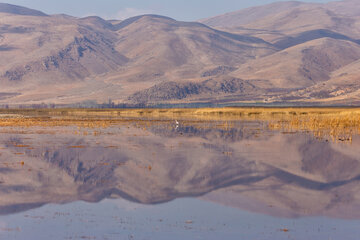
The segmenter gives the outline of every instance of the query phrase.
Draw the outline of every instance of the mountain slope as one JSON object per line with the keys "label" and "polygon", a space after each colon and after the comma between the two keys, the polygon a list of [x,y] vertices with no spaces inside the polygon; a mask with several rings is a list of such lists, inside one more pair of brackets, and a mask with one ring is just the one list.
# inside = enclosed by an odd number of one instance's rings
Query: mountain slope
{"label": "mountain slope", "polygon": [[[165,16],[151,15],[136,16],[122,21],[108,21],[95,16],[77,18],[65,15],[47,15],[34,10],[6,4],[0,4],[0,76],[0,103],[27,104],[44,103],[72,104],[85,101],[103,103],[111,99],[117,103],[187,103],[191,102],[230,103],[295,99],[310,101],[333,101],[340,91],[345,91],[341,96],[342,101],[357,94],[357,87],[350,92],[348,86],[357,86],[358,72],[355,67],[360,58],[360,19],[355,1],[348,0],[323,4],[295,2],[279,2],[268,5],[251,8],[196,22],[181,22]],[[348,74],[343,86],[342,79]]]}
{"label": "mountain slope", "polygon": [[[301,89],[329,81],[334,77],[333,72],[340,69],[347,69],[346,66],[360,59],[360,45],[351,41],[337,39],[335,35],[335,38],[326,37],[308,41],[267,56],[244,63],[235,70],[227,73],[228,77],[220,76],[222,77],[211,76],[210,79],[195,83],[191,82],[184,83],[168,82],[156,85],[148,89],[136,93],[129,98],[134,102],[153,103],[172,100],[177,101],[185,99],[192,101],[204,101],[200,99],[211,99],[211,95],[223,98],[243,100],[257,99],[260,94],[264,99],[268,99],[267,95],[271,92],[270,99],[275,95],[285,91],[293,91],[293,89]],[[352,67],[352,72],[357,68]]]}
{"label": "mountain slope", "polygon": [[330,2],[326,4],[328,9],[332,11],[335,11],[340,14],[343,15],[351,17],[358,17],[360,14],[360,6],[358,1],[356,0],[344,0],[342,1],[336,1]]}
{"label": "mountain slope", "polygon": [[312,6],[310,7],[299,7],[282,12],[279,14],[271,15],[254,21],[244,26],[244,27],[252,29],[260,29],[275,32],[285,33],[287,35],[296,34],[301,32],[319,29],[326,29],[352,36],[359,36],[359,31],[353,27],[356,22],[356,19],[338,14],[323,7],[316,7]]}
{"label": "mountain slope", "polygon": [[19,15],[38,16],[47,16],[45,13],[35,10],[19,6],[4,3],[0,3],[0,12],[2,13],[6,13]]}
{"label": "mountain slope", "polygon": [[[3,37],[0,49],[6,57],[2,59],[0,70],[0,79],[7,93],[18,93],[14,101],[23,102],[34,102],[34,94],[37,101],[47,101],[62,102],[64,98],[67,103],[91,99],[99,101],[106,101],[110,97],[116,100],[157,83],[167,81],[187,81],[200,79],[204,71],[222,66],[233,68],[249,60],[275,52],[275,47],[261,39],[224,32],[212,29],[202,24],[178,22],[170,18],[153,15],[146,15],[133,18],[114,24],[97,17],[90,17],[79,19],[65,18],[59,15],[46,17],[24,16],[12,15],[0,16],[5,24],[0,33]],[[56,87],[53,92],[45,86],[56,83]],[[86,96],[86,91],[92,94]],[[18,36],[27,36],[22,38]]]}
{"label": "mountain slope", "polygon": [[329,80],[331,72],[340,68],[360,58],[360,45],[349,41],[329,38],[322,38],[299,44],[266,57],[245,64],[236,71],[230,74],[243,79],[262,79],[270,81],[275,87],[282,88],[299,88],[309,86],[315,83]]}
{"label": "mountain slope", "polygon": [[282,98],[293,99],[302,99],[308,101],[313,101],[336,102],[342,104],[357,104],[360,100],[360,59],[337,70],[332,72],[328,81],[316,84],[301,90],[296,91],[292,91],[284,96],[282,96],[277,100],[281,100]]}
{"label": "mountain slope", "polygon": [[338,1],[325,4],[321,4],[297,2],[279,2],[261,6],[246,9],[225,14],[199,21],[216,28],[226,29],[233,32],[246,33],[265,39],[268,41],[276,40],[284,36],[300,34],[298,33],[319,29],[326,29],[347,35],[356,38],[360,38],[360,32],[359,28],[360,20],[359,16],[360,10],[356,1],[350,0],[346,1]]}
{"label": "mountain slope", "polygon": [[[157,16],[144,16],[134,19],[128,19],[132,23],[122,25],[117,32],[119,40],[116,45],[116,50],[123,53],[131,60],[127,66],[124,76],[128,81],[144,82],[153,81],[157,82],[168,81],[185,81],[200,78],[205,68],[210,69],[220,66],[226,66],[235,67],[251,59],[275,52],[274,47],[262,40],[257,38],[247,37],[223,32],[212,29],[202,24],[178,22],[174,20]],[[120,77],[123,76],[120,72]]]}
{"label": "mountain slope", "polygon": [[315,4],[310,4],[301,2],[293,1],[288,2],[277,2],[262,6],[253,7],[221,15],[205,19],[200,20],[200,22],[213,27],[222,28],[226,28],[237,27],[243,25],[245,25],[257,20],[271,15],[275,15],[294,8],[301,6],[311,6]]}

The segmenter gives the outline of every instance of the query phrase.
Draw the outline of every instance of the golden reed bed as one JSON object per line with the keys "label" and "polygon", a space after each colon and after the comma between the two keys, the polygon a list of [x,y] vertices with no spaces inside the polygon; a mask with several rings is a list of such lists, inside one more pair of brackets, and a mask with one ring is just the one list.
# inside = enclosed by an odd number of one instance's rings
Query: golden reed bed
{"label": "golden reed bed", "polygon": [[215,121],[222,121],[226,122],[237,121],[257,121],[266,122],[269,129],[289,132],[304,131],[312,132],[318,138],[329,137],[334,141],[352,141],[352,136],[360,134],[360,108],[199,108],[196,109],[36,109],[24,109],[0,110],[0,127],[24,127],[41,126],[45,127],[58,126],[69,126],[73,125],[81,127],[97,128],[98,127],[107,127],[116,124],[127,124],[137,122],[146,122],[146,125],[158,122],[171,123],[175,120],[204,122]]}

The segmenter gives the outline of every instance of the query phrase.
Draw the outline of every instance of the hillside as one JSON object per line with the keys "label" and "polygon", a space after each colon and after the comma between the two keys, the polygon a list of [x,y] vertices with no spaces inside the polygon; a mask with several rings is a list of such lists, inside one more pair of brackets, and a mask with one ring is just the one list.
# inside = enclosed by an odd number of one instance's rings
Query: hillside
{"label": "hillside", "polygon": [[1,13],[5,13],[19,15],[38,16],[47,16],[45,13],[35,10],[19,6],[4,3],[0,3],[0,11]]}
{"label": "hillside", "polygon": [[[232,68],[258,56],[263,56],[274,52],[275,48],[261,39],[233,34],[212,29],[202,24],[179,22],[167,17],[153,15],[141,16],[129,19],[119,23],[112,23],[97,17],[90,17],[79,19],[60,16],[32,16],[0,15],[4,23],[1,31],[2,38],[0,49],[3,55],[0,69],[1,75],[0,80],[3,86],[3,96],[16,96],[11,102],[28,103],[44,102],[65,103],[70,103],[88,100],[106,101],[110,98],[121,101],[122,97],[144,88],[169,80],[183,81],[201,78],[204,72],[220,66]],[[5,97],[4,102],[9,100]]]}
{"label": "hillside", "polygon": [[265,17],[276,15],[298,7],[316,5],[314,4],[310,4],[301,2],[293,1],[287,2],[277,2],[262,6],[253,7],[249,8],[212,17],[205,19],[200,20],[200,22],[213,27],[222,28],[226,28],[237,27],[251,23]]}
{"label": "hillside", "polygon": [[[0,59],[0,104],[36,104],[41,103],[70,104],[88,101],[103,103],[111,99],[117,103],[189,103],[193,102],[222,103],[285,101],[294,100],[312,102],[347,103],[347,98],[354,98],[358,91],[358,72],[356,67],[360,58],[360,25],[359,8],[355,1],[349,0],[324,4],[296,2],[277,2],[272,4],[250,8],[206,19],[199,22],[181,22],[168,17],[156,15],[143,15],[120,21],[113,20],[108,21],[96,16],[77,18],[61,14],[49,15],[35,10],[7,4],[0,4],[0,51],[2,55]],[[338,88],[336,95],[339,99],[333,99],[334,95],[317,94],[332,91]],[[340,89],[348,89],[338,96]],[[347,86],[353,86],[350,91]]]}
{"label": "hillside", "polygon": [[310,86],[317,83],[329,80],[331,72],[349,64],[360,58],[360,45],[349,41],[336,39],[328,37],[309,41],[290,47],[271,55],[248,63],[243,65],[236,71],[230,74],[245,79],[261,79],[266,80],[278,88],[298,88]]}
{"label": "hillside", "polygon": [[[250,30],[260,30],[272,32],[272,30],[291,31],[298,31],[298,28],[316,29],[319,28],[336,29],[341,31],[340,27],[344,27],[347,29],[356,22],[358,22],[359,18],[360,8],[356,0],[345,0],[341,1],[334,1],[327,3],[308,3],[296,1],[291,1],[277,2],[269,4],[245,9],[205,19],[198,21],[212,27],[235,30],[241,30],[245,29]],[[352,31],[358,32],[358,29],[352,29]]]}

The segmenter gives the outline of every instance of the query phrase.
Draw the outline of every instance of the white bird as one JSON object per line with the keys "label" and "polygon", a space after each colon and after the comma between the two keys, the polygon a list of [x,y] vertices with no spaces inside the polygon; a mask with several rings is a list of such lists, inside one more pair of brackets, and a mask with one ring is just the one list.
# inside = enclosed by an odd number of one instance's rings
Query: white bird
{"label": "white bird", "polygon": [[176,119],[175,121],[176,125],[179,125],[179,123]]}

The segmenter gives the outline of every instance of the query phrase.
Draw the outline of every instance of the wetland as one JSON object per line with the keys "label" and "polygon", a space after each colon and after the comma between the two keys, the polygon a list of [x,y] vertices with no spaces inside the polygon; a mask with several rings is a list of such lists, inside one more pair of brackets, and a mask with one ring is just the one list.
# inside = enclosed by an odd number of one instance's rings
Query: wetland
{"label": "wetland", "polygon": [[352,108],[211,108],[205,109],[22,109],[0,110],[0,239],[170,239],[215,239],[355,239],[360,231],[360,109]]}

